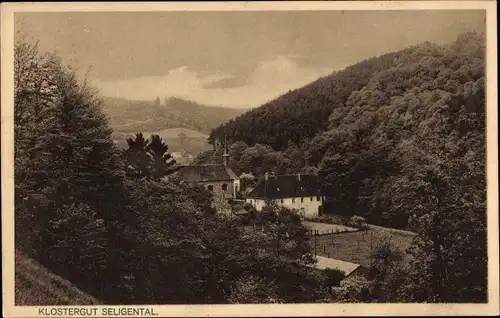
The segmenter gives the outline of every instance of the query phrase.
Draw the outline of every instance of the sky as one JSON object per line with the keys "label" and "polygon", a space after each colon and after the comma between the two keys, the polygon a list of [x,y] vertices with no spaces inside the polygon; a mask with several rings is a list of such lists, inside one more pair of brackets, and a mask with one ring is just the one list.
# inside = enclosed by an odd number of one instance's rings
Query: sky
{"label": "sky", "polygon": [[55,51],[64,61],[82,74],[89,70],[89,78],[94,86],[98,88],[103,96],[140,100],[150,100],[174,96],[209,105],[242,108],[257,107],[292,89],[306,85],[316,79],[370,57],[397,50],[426,41],[442,44],[451,42],[461,33],[469,31],[485,32],[485,11],[414,11],[296,11],[182,12],[65,12],[15,13],[15,25],[30,39],[38,41],[40,51]]}

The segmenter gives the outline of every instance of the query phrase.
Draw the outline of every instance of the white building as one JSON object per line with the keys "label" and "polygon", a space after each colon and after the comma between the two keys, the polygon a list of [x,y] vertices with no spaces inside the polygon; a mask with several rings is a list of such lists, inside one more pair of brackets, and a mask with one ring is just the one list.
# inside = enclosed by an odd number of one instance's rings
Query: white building
{"label": "white building", "polygon": [[247,195],[246,202],[250,203],[258,211],[262,210],[268,200],[272,200],[279,205],[292,209],[296,209],[305,218],[314,218],[321,214],[322,205],[325,198],[323,194],[320,178],[316,175],[290,175],[270,176],[266,173],[265,178],[259,182],[251,192]]}

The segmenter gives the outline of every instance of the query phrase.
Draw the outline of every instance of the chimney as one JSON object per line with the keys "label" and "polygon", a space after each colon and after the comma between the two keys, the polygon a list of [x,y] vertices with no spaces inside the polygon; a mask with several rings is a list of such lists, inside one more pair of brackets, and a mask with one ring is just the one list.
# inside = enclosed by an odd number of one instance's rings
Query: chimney
{"label": "chimney", "polygon": [[299,172],[297,175],[298,182],[299,181],[301,181],[301,177]]}

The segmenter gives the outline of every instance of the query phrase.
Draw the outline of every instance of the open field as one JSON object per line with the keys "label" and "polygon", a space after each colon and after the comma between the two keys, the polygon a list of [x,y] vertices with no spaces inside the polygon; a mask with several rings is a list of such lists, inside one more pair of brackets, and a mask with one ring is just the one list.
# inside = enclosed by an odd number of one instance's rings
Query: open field
{"label": "open field", "polygon": [[[318,229],[319,235],[314,236],[310,236],[310,245],[317,255],[336,259],[353,263],[360,264],[366,267],[370,267],[370,255],[382,241],[387,239],[406,256],[406,250],[411,243],[415,233],[400,230],[368,225],[371,228],[367,230],[360,230],[340,225],[312,222],[305,221],[304,225],[311,229]],[[342,229],[346,228],[349,232],[329,233],[333,229],[335,232],[335,228]],[[255,231],[251,225],[243,227],[248,231]]]}
{"label": "open field", "polygon": [[370,266],[370,256],[377,246],[384,238],[388,238],[400,251],[404,252],[410,244],[414,235],[410,232],[398,231],[391,231],[391,229],[376,227],[368,230],[353,232],[347,232],[343,233],[322,235],[311,238],[311,243],[312,249],[316,245],[315,249],[317,254],[323,256],[359,264],[368,267]]}
{"label": "open field", "polygon": [[15,304],[18,306],[38,305],[36,306],[59,305],[96,305],[100,304],[98,300],[91,296],[83,292],[66,280],[52,273],[47,269],[42,266],[35,261],[16,252],[15,259]]}

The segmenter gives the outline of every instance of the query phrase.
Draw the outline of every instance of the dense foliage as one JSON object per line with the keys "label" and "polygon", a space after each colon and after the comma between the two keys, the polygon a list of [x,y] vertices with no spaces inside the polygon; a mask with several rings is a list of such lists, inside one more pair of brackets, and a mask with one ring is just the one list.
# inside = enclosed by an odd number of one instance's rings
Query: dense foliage
{"label": "dense foliage", "polygon": [[[320,273],[313,273],[305,266],[314,262],[304,242],[305,227],[289,211],[269,210],[269,218],[259,220],[259,225],[267,229],[278,229],[295,235],[275,253],[274,231],[246,231],[238,219],[229,219],[214,212],[211,194],[203,188],[190,187],[161,177],[168,173],[172,163],[167,146],[157,135],[146,141],[140,134],[129,140],[129,149],[123,152],[116,148],[99,100],[85,82],[80,80],[53,55],[40,56],[36,47],[18,37],[15,50],[15,183],[16,249],[37,260],[55,273],[69,280],[79,288],[107,304],[227,303],[264,301],[262,297],[271,297],[273,302],[296,302],[313,301],[324,296],[327,282]],[[281,213],[291,216],[278,221],[273,215]],[[264,288],[274,291],[264,296],[260,291]]]}
{"label": "dense foliage", "polygon": [[318,80],[302,88],[291,91],[278,98],[233,119],[213,130],[209,139],[213,144],[217,140],[224,140],[225,135],[232,141],[240,140],[251,146],[259,143],[272,146],[276,150],[281,150],[287,148],[289,142],[297,143],[314,136],[328,127],[328,117],[334,108],[338,107],[344,103],[353,91],[361,89],[368,81],[373,74],[388,68],[392,65],[396,53],[391,53],[372,59],[366,60]]}
{"label": "dense foliage", "polygon": [[[238,169],[258,174],[270,170],[316,170],[323,178],[330,212],[348,216],[357,215],[365,217],[368,222],[398,228],[414,230],[418,235],[410,252],[413,260],[402,281],[398,296],[410,301],[485,301],[487,264],[486,245],[486,146],[485,39],[483,34],[468,33],[460,35],[452,44],[442,46],[426,43],[359,63],[287,94],[213,130],[210,138],[214,144],[224,136],[243,151],[230,163]],[[287,157],[296,163],[295,167],[283,163]]]}
{"label": "dense foliage", "polygon": [[[228,146],[228,152],[230,156],[229,160],[229,164],[233,171],[238,174],[245,173],[261,176],[266,172],[274,172],[278,174],[297,172],[315,172],[316,168],[305,165],[306,152],[301,148],[295,145],[290,144],[286,152],[274,151],[270,145],[257,144],[253,146],[249,146],[241,141],[236,141]],[[194,162],[202,164],[218,164],[222,163],[222,147],[216,147],[215,150],[208,150],[197,155]]]}
{"label": "dense foliage", "polygon": [[[209,191],[162,178],[172,165],[167,145],[157,136],[148,141],[139,135],[129,141],[129,149],[122,153],[113,142],[109,125],[94,91],[53,55],[40,56],[35,46],[16,38],[14,107],[15,129],[15,185],[16,247],[80,288],[106,303],[124,304],[356,301],[485,302],[487,286],[485,151],[485,98],[484,37],[466,33],[449,46],[425,44],[363,62],[293,92],[214,131],[212,137],[223,131],[230,141],[231,164],[239,172],[245,172],[248,184],[265,171],[304,171],[317,169],[325,181],[325,188],[337,214],[363,216],[368,222],[413,229],[417,233],[406,264],[388,244],[377,248],[368,281],[349,282],[328,292],[331,285],[338,285],[341,275],[314,271],[304,226],[293,212],[270,204],[260,214],[243,225],[240,219],[229,219],[214,212]],[[199,160],[209,161],[221,157],[218,149]]]}

